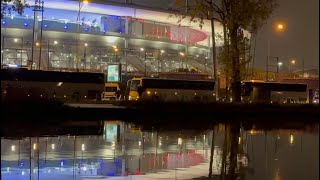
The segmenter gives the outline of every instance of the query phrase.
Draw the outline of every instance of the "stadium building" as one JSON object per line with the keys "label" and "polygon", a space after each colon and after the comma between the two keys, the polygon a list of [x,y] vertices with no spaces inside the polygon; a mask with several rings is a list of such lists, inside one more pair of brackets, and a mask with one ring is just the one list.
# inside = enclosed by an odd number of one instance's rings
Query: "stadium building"
{"label": "stadium building", "polygon": [[[122,64],[122,73],[145,76],[153,76],[163,73],[189,73],[211,74],[212,70],[211,52],[212,48],[210,21],[205,21],[203,27],[199,28],[199,23],[193,23],[187,18],[179,22],[180,18],[171,10],[175,8],[174,1],[170,0],[152,1],[152,3],[141,0],[121,1],[107,1],[98,0],[84,1],[62,0],[45,0],[43,2],[37,1],[28,1],[30,7],[25,9],[22,15],[14,13],[5,16],[1,21],[1,67],[25,67],[36,70],[95,72],[105,73],[109,64]],[[217,22],[215,27],[216,33],[222,33],[222,26]],[[221,41],[217,39],[217,46],[221,45]]]}

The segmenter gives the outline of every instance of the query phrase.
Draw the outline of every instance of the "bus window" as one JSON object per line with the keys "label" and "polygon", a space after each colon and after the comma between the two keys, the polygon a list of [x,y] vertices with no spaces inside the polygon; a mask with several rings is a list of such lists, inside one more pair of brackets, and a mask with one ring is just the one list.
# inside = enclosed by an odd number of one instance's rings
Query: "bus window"
{"label": "bus window", "polygon": [[130,90],[133,91],[137,91],[138,89],[138,85],[140,84],[140,80],[132,80],[131,85],[131,86]]}

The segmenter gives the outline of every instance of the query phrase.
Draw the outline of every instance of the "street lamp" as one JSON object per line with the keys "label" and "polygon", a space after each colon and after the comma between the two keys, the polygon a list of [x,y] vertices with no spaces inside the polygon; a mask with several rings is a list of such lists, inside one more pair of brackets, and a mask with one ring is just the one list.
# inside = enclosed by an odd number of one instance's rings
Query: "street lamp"
{"label": "street lamp", "polygon": [[181,57],[181,69],[183,69],[183,60],[182,59],[185,55],[185,53],[181,52],[179,53]]}
{"label": "street lamp", "polygon": [[277,29],[280,31],[284,30],[284,25],[281,23],[280,22],[277,26]]}
{"label": "street lamp", "polygon": [[146,65],[147,67],[146,62],[146,52],[144,48],[140,48],[140,51],[143,52],[144,52],[144,58],[145,72],[145,78],[147,75],[147,69]]}
{"label": "street lamp", "polygon": [[77,61],[76,66],[77,64],[77,72],[79,69],[78,65],[79,61],[79,49],[78,45],[79,47],[80,33],[80,13],[83,6],[88,4],[88,1],[86,0],[82,0],[84,1],[79,0],[79,5],[77,19],[77,25],[78,23],[77,30],[78,35],[77,46],[76,44],[77,48],[76,47],[77,51]]}
{"label": "street lamp", "polygon": [[86,53],[88,44],[86,42],[84,45],[84,69],[86,69]]}
{"label": "street lamp", "polygon": [[290,61],[290,62],[291,67],[290,65],[291,68],[292,73],[294,71],[294,67],[296,63],[296,61],[294,59]]}
{"label": "street lamp", "polygon": [[115,62],[119,61],[118,60],[118,53],[119,49],[115,46],[112,47],[115,49],[113,49],[115,53]]}
{"label": "street lamp", "polygon": [[282,62],[278,62],[277,74],[279,72],[281,67],[283,64]]}
{"label": "street lamp", "polygon": [[[158,79],[160,76],[160,66],[161,56],[165,51],[164,50],[160,50],[159,53],[158,62],[158,66],[157,71],[158,69]],[[161,70],[162,68],[162,63],[161,65]]]}
{"label": "street lamp", "polygon": [[[268,81],[268,68],[269,64],[267,63],[269,63],[270,53],[270,38],[268,38],[267,45],[267,58],[266,62],[267,60],[266,67],[266,81]],[[279,32],[283,32],[285,28],[284,24],[282,23],[277,23],[276,26],[276,31]]]}
{"label": "street lamp", "polygon": [[292,60],[291,63],[293,65],[295,65],[296,61],[294,60]]}

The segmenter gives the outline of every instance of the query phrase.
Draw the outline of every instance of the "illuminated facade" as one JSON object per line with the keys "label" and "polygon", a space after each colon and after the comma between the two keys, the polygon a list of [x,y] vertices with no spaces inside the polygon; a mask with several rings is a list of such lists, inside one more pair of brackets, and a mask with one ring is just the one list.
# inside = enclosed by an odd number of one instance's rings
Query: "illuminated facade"
{"label": "illuminated facade", "polygon": [[[206,22],[201,30],[197,23],[190,23],[188,19],[183,20],[180,24],[176,23],[180,19],[168,11],[158,8],[152,8],[123,3],[75,1],[67,0],[45,0],[42,13],[41,6],[36,6],[35,2],[29,1],[30,8],[25,9],[24,13],[20,15],[14,13],[1,20],[1,47],[2,51],[1,62],[3,66],[24,66],[34,69],[47,70],[70,71],[105,72],[108,64],[121,63],[123,72],[130,73],[136,73],[148,76],[163,72],[196,72],[207,73],[211,71],[212,65],[210,54],[211,44],[210,39],[210,23]],[[221,28],[217,23],[216,32],[221,33]],[[35,7],[38,11],[33,11]]]}

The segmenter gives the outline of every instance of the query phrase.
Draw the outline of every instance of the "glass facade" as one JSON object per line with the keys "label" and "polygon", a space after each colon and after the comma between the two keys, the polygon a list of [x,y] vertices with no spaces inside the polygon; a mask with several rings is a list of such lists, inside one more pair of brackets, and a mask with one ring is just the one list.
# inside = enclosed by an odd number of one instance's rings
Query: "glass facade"
{"label": "glass facade", "polygon": [[134,73],[139,72],[150,75],[156,74],[162,72],[183,72],[196,71],[205,73],[212,66],[211,62],[207,61],[210,50],[207,46],[198,45],[198,42],[205,41],[208,37],[204,32],[190,28],[177,25],[167,24],[135,18],[130,16],[121,16],[92,13],[70,10],[47,8],[44,5],[43,17],[41,11],[33,12],[33,7],[26,9],[22,15],[15,14],[7,15],[1,21],[2,24],[1,29],[2,34],[1,39],[1,61],[2,67],[15,66],[27,67],[31,69],[69,71],[105,72],[108,64],[120,63],[124,64],[122,71]]}

